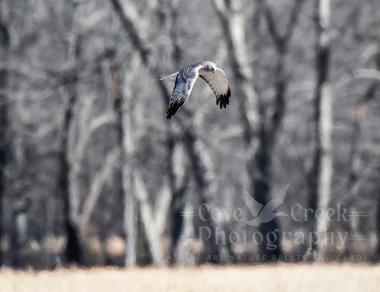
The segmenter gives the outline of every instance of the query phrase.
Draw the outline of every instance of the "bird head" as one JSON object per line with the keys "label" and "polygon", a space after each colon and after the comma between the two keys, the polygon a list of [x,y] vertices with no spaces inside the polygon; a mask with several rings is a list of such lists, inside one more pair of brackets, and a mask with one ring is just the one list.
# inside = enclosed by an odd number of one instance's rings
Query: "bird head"
{"label": "bird head", "polygon": [[217,68],[215,63],[210,61],[207,61],[203,63],[203,68],[206,70],[214,73],[216,69]]}

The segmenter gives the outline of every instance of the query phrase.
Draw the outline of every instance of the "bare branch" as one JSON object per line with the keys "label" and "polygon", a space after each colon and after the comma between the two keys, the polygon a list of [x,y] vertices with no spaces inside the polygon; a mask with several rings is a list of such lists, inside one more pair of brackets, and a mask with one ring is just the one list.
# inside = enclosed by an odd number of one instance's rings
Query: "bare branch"
{"label": "bare branch", "polygon": [[289,21],[288,21],[284,35],[283,34],[284,43],[287,43],[290,39],[295,29],[296,23],[297,25],[298,20],[302,7],[302,6],[305,1],[306,0],[295,0],[295,3],[293,7],[291,12]]}
{"label": "bare branch", "polygon": [[138,29],[139,23],[139,16],[134,6],[130,2],[128,8],[129,9],[124,9],[122,5],[119,0],[111,0],[114,10],[118,15],[122,25],[125,31],[127,31],[130,38],[132,42],[139,54],[144,63],[145,64],[150,63],[148,59],[150,55],[150,51],[147,44],[143,40],[141,36],[140,38],[141,33]]}
{"label": "bare branch", "polygon": [[[138,199],[141,212],[142,219],[144,226],[149,245],[149,248],[155,265],[162,266],[165,264],[161,245],[161,235],[159,226],[157,226],[157,222],[153,216],[154,213],[151,205],[149,202],[149,197],[143,181],[139,173],[135,171],[135,178],[136,198]],[[163,224],[163,218],[160,218],[160,224]],[[163,210],[167,209],[167,206]],[[169,201],[168,199],[164,201]]]}
{"label": "bare branch", "polygon": [[380,71],[376,69],[359,69],[355,71],[353,75],[353,78],[360,79],[373,79],[379,81],[380,81]]}
{"label": "bare branch", "polygon": [[269,5],[266,0],[257,0],[263,8],[265,17],[270,35],[272,39],[275,44],[277,49],[281,51],[286,49],[288,43],[293,33],[298,20],[302,6],[305,0],[296,0],[290,14],[290,17],[283,34],[280,33],[278,28],[272,11]]}
{"label": "bare branch", "polygon": [[273,40],[276,44],[276,46],[281,46],[283,41],[283,38],[278,31],[272,12],[269,6],[266,1],[267,0],[257,0],[263,8],[265,17],[267,23],[268,29]]}
{"label": "bare branch", "polygon": [[109,181],[112,177],[113,170],[117,164],[116,162],[119,157],[119,153],[118,149],[111,151],[107,156],[105,160],[104,165],[101,170],[96,173],[93,178],[89,193],[86,198],[83,204],[82,212],[79,216],[79,220],[80,228],[82,232],[88,224],[89,220],[104,187]]}
{"label": "bare branch", "polygon": [[248,60],[248,56],[245,37],[244,33],[245,29],[244,24],[245,22],[242,11],[242,1],[233,1],[213,0],[214,6],[217,13],[223,29],[230,57],[231,66],[235,79],[241,84],[236,89],[236,96],[240,97],[239,106],[239,114],[243,126],[245,143],[253,150],[255,148],[253,144],[254,136],[257,132],[259,114],[257,105],[258,99],[255,88],[252,84],[253,72]]}

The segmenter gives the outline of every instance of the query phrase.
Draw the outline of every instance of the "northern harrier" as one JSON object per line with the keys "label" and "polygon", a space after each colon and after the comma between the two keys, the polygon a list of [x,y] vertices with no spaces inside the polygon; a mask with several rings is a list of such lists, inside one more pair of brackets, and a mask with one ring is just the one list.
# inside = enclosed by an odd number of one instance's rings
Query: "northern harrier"
{"label": "northern harrier", "polygon": [[187,66],[183,68],[178,72],[166,76],[160,79],[161,80],[168,78],[175,80],[175,85],[171,96],[167,113],[167,119],[170,119],[186,101],[189,97],[196,80],[197,80],[198,76],[208,83],[216,97],[216,103],[221,109],[229,104],[229,98],[231,94],[230,88],[224,71],[216,67],[215,63],[208,61]]}

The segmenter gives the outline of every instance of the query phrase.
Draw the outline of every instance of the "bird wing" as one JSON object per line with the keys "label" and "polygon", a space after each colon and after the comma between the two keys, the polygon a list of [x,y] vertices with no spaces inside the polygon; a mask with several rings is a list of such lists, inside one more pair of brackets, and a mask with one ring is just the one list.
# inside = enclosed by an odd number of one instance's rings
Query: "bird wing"
{"label": "bird wing", "polygon": [[252,197],[244,185],[243,199],[246,206],[251,213],[253,217],[253,218],[257,217],[262,209],[263,209],[264,205],[259,202]]}
{"label": "bird wing", "polygon": [[173,91],[170,99],[169,106],[167,113],[167,119],[170,119],[186,101],[189,97],[191,93],[193,87],[198,77],[198,67],[188,66],[183,69],[178,73]]}
{"label": "bird wing", "polygon": [[229,99],[231,95],[231,92],[229,84],[226,75],[224,71],[218,68],[213,72],[207,71],[203,69],[199,70],[199,76],[210,86],[216,97],[216,103],[220,108],[224,107],[225,108],[229,103]]}
{"label": "bird wing", "polygon": [[273,195],[271,199],[265,206],[263,209],[263,214],[265,210],[265,212],[274,213],[277,208],[279,207],[284,203],[286,194],[289,187],[289,185],[285,185],[285,186],[278,187],[276,186],[273,191]]}

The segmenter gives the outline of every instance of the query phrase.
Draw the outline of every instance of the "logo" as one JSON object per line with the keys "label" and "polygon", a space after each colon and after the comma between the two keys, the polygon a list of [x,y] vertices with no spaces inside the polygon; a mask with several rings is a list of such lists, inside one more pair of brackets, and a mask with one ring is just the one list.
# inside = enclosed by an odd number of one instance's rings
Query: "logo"
{"label": "logo", "polygon": [[[264,203],[259,201],[250,194],[244,185],[241,195],[242,201],[238,206],[222,207],[211,204],[204,203],[198,207],[197,213],[191,210],[184,211],[181,216],[188,217],[191,221],[193,217],[197,217],[201,224],[195,228],[190,234],[186,235],[187,238],[195,238],[207,241],[213,240],[215,244],[229,244],[232,246],[260,245],[264,244],[265,248],[269,250],[274,250],[283,242],[296,248],[302,246],[320,245],[326,243],[337,248],[337,250],[342,250],[354,241],[356,242],[365,241],[369,239],[367,235],[354,230],[351,231],[331,230],[322,233],[318,230],[312,230],[295,228],[291,230],[284,230],[277,228],[268,232],[260,230],[259,226],[269,222],[278,217],[288,217],[288,222],[305,222],[323,220],[327,220],[329,224],[336,222],[345,222],[357,225],[361,217],[368,216],[367,212],[344,207],[340,204],[323,209],[319,208],[315,209],[305,207],[300,203],[286,204],[286,198],[290,184],[286,185],[273,186],[269,200]],[[237,227],[233,229],[223,228],[227,223]],[[279,209],[285,204],[287,212],[283,212]],[[253,230],[248,227],[256,227]]]}
{"label": "logo", "polygon": [[289,183],[288,185],[277,187],[274,188],[273,193],[274,194],[271,198],[265,205],[260,203],[252,197],[244,186],[243,199],[245,204],[253,217],[249,221],[247,217],[245,224],[256,227],[263,223],[267,223],[271,221],[275,218],[281,216],[288,216],[286,213],[277,211],[277,210],[284,202],[289,187]]}

